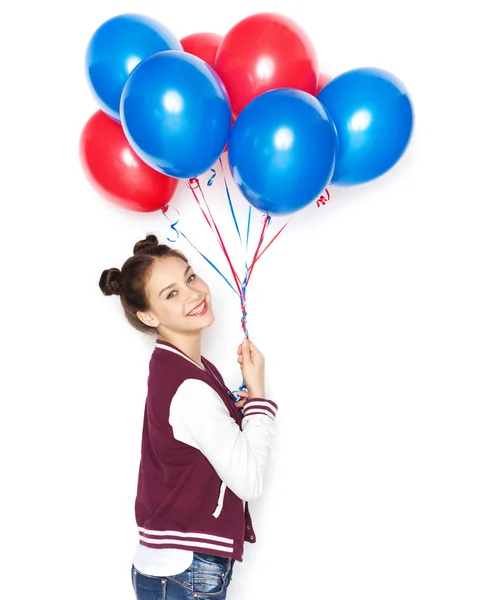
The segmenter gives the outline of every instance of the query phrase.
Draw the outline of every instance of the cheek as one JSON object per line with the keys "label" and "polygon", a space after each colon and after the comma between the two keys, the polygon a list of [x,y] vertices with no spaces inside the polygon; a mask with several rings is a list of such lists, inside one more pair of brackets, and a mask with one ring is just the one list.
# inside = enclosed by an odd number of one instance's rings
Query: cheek
{"label": "cheek", "polygon": [[176,311],[177,303],[176,299],[171,300],[161,301],[156,303],[152,310],[156,314],[157,318],[161,323],[165,323],[173,317],[173,315]]}

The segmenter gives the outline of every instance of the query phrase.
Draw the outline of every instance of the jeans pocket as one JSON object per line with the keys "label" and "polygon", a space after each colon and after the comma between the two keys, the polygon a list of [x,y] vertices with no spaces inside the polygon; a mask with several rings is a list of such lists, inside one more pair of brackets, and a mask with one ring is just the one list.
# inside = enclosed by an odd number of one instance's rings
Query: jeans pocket
{"label": "jeans pocket", "polygon": [[206,571],[201,569],[194,569],[193,576],[193,592],[199,596],[208,597],[216,597],[221,595],[225,590],[225,584],[224,573],[218,573],[210,571]]}
{"label": "jeans pocket", "polygon": [[132,582],[137,600],[160,600],[164,595],[164,590],[166,579],[158,576],[146,575],[139,572],[133,565],[132,570]]}
{"label": "jeans pocket", "polygon": [[205,598],[225,598],[225,594],[227,586],[227,578],[230,571],[231,564],[231,560],[221,557],[196,553],[194,559],[192,567],[193,587],[193,592],[202,600]]}

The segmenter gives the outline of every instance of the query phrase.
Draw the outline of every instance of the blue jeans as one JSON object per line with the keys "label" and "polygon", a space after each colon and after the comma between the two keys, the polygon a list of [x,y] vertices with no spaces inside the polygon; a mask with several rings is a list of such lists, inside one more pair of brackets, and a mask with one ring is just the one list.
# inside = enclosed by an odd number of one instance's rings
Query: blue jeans
{"label": "blue jeans", "polygon": [[139,572],[132,565],[132,582],[137,600],[195,600],[209,600],[213,599],[225,600],[228,587],[232,578],[234,560],[232,559],[194,552],[194,557],[191,566],[183,573],[171,576],[162,577],[145,575]]}

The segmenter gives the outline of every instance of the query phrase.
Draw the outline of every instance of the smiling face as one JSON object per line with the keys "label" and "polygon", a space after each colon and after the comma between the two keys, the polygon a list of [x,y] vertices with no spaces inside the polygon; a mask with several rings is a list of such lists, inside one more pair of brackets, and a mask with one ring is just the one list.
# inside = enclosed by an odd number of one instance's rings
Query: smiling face
{"label": "smiling face", "polygon": [[145,289],[150,307],[149,311],[137,313],[140,320],[150,326],[155,328],[161,337],[170,340],[174,335],[200,333],[202,329],[210,326],[214,320],[209,289],[206,283],[197,276],[190,265],[180,258],[171,256],[156,259],[153,265]]}

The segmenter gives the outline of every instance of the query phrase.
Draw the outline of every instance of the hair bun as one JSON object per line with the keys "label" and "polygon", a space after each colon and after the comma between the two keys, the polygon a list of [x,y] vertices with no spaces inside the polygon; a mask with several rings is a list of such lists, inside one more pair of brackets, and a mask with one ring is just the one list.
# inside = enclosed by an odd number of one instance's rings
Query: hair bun
{"label": "hair bun", "polygon": [[112,268],[103,271],[100,278],[99,286],[104,295],[108,296],[113,295],[121,295],[120,279],[121,275],[121,271],[116,268]]}
{"label": "hair bun", "polygon": [[134,247],[133,254],[137,254],[141,253],[142,254],[144,253],[149,254],[151,250],[159,245],[158,240],[156,236],[152,234],[148,234],[145,239],[137,242]]}

